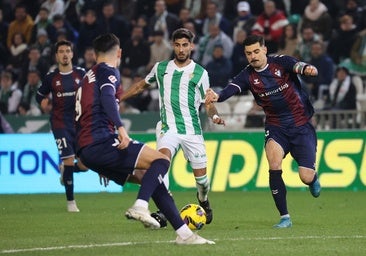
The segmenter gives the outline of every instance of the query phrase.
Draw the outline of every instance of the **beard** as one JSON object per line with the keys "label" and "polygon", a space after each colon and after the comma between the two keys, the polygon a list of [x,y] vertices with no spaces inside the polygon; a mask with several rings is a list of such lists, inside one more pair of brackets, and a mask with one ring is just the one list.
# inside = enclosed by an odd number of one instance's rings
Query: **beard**
{"label": "beard", "polygon": [[190,58],[190,54],[184,55],[174,54],[175,60],[180,63],[184,63],[185,62]]}

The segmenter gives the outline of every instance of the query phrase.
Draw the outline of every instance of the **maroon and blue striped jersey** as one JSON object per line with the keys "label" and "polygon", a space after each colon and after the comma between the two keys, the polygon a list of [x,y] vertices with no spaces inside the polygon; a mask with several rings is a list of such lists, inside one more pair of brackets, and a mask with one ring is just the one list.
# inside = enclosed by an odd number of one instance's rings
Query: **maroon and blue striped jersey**
{"label": "maroon and blue striped jersey", "polygon": [[85,69],[78,67],[74,67],[71,71],[66,73],[62,73],[57,67],[54,71],[48,73],[43,80],[42,83],[37,92],[36,98],[38,103],[41,103],[42,99],[47,98],[51,93],[52,99],[52,110],[50,114],[50,121],[52,130],[61,129],[75,129],[75,97],[77,89],[80,87],[80,83],[85,73]]}
{"label": "maroon and blue striped jersey", "polygon": [[250,90],[252,93],[258,105],[262,107],[265,113],[267,125],[271,125],[285,127],[301,126],[308,122],[311,118],[314,112],[313,106],[310,102],[306,89],[302,87],[302,83],[294,69],[297,67],[294,65],[300,61],[290,56],[278,55],[276,56],[268,56],[268,61],[266,66],[261,70],[255,70],[250,64],[240,72],[228,85],[233,90],[232,86],[236,87],[236,92],[239,93]]}
{"label": "maroon and blue striped jersey", "polygon": [[[119,93],[121,89],[121,80],[119,70],[104,63],[101,63],[96,65],[87,72],[83,80],[82,80],[80,89],[78,90],[76,102],[76,121],[77,143],[77,151],[86,146],[104,141],[112,135],[115,134],[115,122],[111,119],[111,115],[118,114],[118,119],[120,118],[118,112]],[[111,91],[112,95],[108,94],[107,96],[108,106],[103,98],[106,91]]]}

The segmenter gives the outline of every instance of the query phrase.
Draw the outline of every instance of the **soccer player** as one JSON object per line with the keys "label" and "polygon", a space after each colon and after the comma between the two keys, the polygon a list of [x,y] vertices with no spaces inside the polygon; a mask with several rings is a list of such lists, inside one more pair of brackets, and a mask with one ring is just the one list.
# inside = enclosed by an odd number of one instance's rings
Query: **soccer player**
{"label": "soccer player", "polygon": [[75,98],[76,92],[85,73],[84,69],[78,67],[74,67],[72,63],[73,53],[73,46],[71,42],[67,41],[60,41],[55,44],[55,58],[57,63],[57,67],[54,71],[47,74],[44,78],[37,92],[36,99],[45,113],[49,112],[50,104],[52,108],[50,115],[50,121],[51,127],[62,163],[60,166],[61,179],[60,177],[61,184],[65,186],[65,190],[67,202],[67,208],[68,212],[79,212],[74,196],[74,188],[73,173],[88,170],[80,161],[75,162]]}
{"label": "soccer player", "polygon": [[[157,149],[171,159],[181,147],[193,170],[194,175],[198,192],[197,195],[199,203],[206,211],[207,219],[207,224],[211,223],[213,215],[208,198],[210,183],[206,173],[207,160],[205,147],[199,115],[199,108],[205,97],[205,92],[209,87],[209,80],[207,71],[191,59],[191,53],[194,47],[193,42],[194,38],[194,34],[185,28],[181,28],[174,31],[172,36],[174,55],[174,59],[156,63],[146,78],[134,84],[128,88],[121,98],[122,101],[138,94],[155,82],[157,83],[159,90],[160,120],[157,135]],[[208,114],[216,124],[224,124],[224,121],[218,116],[217,111],[214,105],[210,103],[206,107]]]}
{"label": "soccer player", "polygon": [[267,49],[264,43],[264,38],[257,35],[250,35],[243,41],[244,51],[249,63],[224,89],[217,93],[210,89],[206,92],[206,102],[221,102],[238,93],[249,90],[252,92],[257,104],[263,108],[266,117],[265,126],[265,151],[269,166],[269,184],[275,204],[281,216],[279,223],[273,226],[277,228],[287,228],[293,226],[287,209],[286,188],[282,176],[282,160],[289,152],[298,164],[298,170],[301,181],[308,186],[313,197],[319,197],[321,188],[315,168],[317,140],[316,133],[311,121],[314,110],[310,102],[305,87],[304,89],[297,75],[314,76],[318,74],[317,69],[313,66],[299,61],[292,57],[280,55],[276,56],[267,56]]}
{"label": "soccer player", "polygon": [[112,33],[97,36],[93,43],[97,58],[97,64],[89,70],[82,81],[76,97],[76,108],[77,154],[85,165],[97,173],[122,185],[127,181],[141,183],[136,202],[124,213],[127,218],[141,221],[146,227],[160,228],[159,222],[151,216],[148,207],[150,197],[167,218],[177,233],[176,244],[213,244],[214,242],[201,237],[191,231],[181,218],[172,198],[163,182],[163,178],[169,169],[170,161],[165,155],[140,142],[131,139],[124,128],[118,111],[121,83],[120,74],[117,67],[120,63],[122,52],[119,39]]}

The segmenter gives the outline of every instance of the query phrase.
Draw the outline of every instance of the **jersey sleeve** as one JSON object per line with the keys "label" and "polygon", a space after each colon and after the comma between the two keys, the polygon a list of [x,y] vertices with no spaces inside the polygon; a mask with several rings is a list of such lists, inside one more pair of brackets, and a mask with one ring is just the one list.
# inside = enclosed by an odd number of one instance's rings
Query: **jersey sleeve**
{"label": "jersey sleeve", "polygon": [[155,64],[151,70],[145,78],[145,81],[146,83],[151,85],[152,83],[156,82],[156,74],[157,70],[158,62],[156,63]]}
{"label": "jersey sleeve", "polygon": [[[292,73],[294,73],[294,69],[296,64],[300,62],[299,60],[293,57],[285,55],[279,55],[275,57],[277,63],[284,67],[285,71]],[[306,64],[304,63],[303,63],[304,65]]]}
{"label": "jersey sleeve", "polygon": [[200,81],[199,87],[201,98],[201,102],[202,104],[205,100],[205,95],[207,90],[210,86],[209,78],[208,73],[205,69],[204,71]]}
{"label": "jersey sleeve", "polygon": [[36,96],[36,101],[40,104],[42,100],[48,96],[50,94],[52,85],[51,82],[51,74],[47,74],[49,75],[46,75],[42,82],[40,87],[38,88]]}

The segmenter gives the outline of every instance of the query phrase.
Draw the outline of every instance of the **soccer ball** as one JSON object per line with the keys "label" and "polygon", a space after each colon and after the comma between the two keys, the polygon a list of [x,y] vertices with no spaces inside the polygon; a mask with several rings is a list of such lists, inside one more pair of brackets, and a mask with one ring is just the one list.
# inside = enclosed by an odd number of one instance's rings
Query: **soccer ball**
{"label": "soccer ball", "polygon": [[199,230],[203,228],[203,227],[206,223],[206,213],[204,209],[199,205],[195,204],[186,204],[180,211],[180,215],[183,220],[188,226],[191,230]]}

